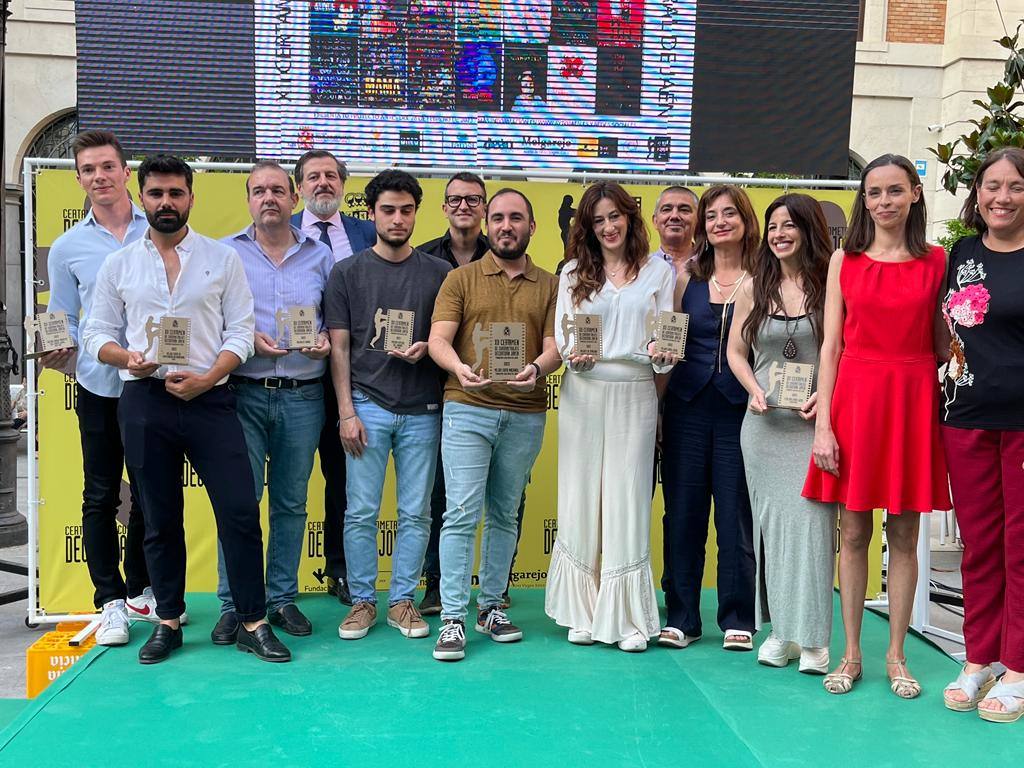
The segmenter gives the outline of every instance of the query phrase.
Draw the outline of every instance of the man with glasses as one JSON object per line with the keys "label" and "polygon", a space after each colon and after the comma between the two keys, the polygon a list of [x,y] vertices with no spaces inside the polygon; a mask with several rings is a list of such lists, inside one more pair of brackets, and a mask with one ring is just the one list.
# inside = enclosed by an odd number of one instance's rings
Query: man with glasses
{"label": "man with glasses", "polygon": [[[454,269],[478,260],[490,249],[489,241],[482,231],[482,224],[486,209],[486,188],[483,179],[471,172],[459,172],[450,178],[446,186],[442,209],[450,224],[448,231],[442,236],[419,246],[419,250],[447,261]],[[424,564],[426,587],[419,609],[422,614],[435,615],[441,613],[440,585],[439,541],[446,501],[444,475],[439,454],[431,500],[431,527]],[[525,500],[525,494],[518,512],[520,532]],[[510,606],[507,587],[502,600],[502,608]]]}

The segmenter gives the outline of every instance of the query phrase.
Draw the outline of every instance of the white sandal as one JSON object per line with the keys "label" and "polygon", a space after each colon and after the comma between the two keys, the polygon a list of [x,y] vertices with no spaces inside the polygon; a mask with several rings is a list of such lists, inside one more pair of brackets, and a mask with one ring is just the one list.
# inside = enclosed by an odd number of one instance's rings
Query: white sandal
{"label": "white sandal", "polygon": [[[848,659],[844,657],[836,670],[826,675],[823,680],[823,686],[829,693],[838,695],[847,694],[853,689],[854,684],[861,679],[863,671],[862,668],[862,661],[859,659]],[[856,665],[858,669],[856,675],[851,675],[845,671],[849,665]]]}
{"label": "white sandal", "polygon": [[[744,630],[728,629],[724,632],[723,650],[748,651],[753,651],[752,633]],[[730,640],[729,637],[740,637],[745,638],[742,640]]]}
{"label": "white sandal", "polygon": [[682,649],[695,642],[701,639],[702,635],[690,636],[676,628],[667,626],[661,629],[657,641],[658,645],[675,649]]}
{"label": "white sandal", "polygon": [[[956,680],[945,687],[943,696],[945,705],[950,710],[962,712],[976,711],[978,703],[996,683],[996,679],[989,666],[985,666],[981,669],[971,674],[962,669]],[[944,694],[951,691],[963,691],[969,699],[963,701],[951,699]]]}
{"label": "white sandal", "polygon": [[1006,708],[1002,711],[997,711],[978,708],[979,716],[986,721],[1000,723],[1010,723],[1015,722],[1024,716],[1024,680],[1011,683],[997,682],[984,699],[996,699]]}
{"label": "white sandal", "polygon": [[911,676],[906,666],[906,658],[898,660],[886,661],[886,666],[895,666],[898,674],[890,678],[890,687],[893,693],[899,697],[905,699],[913,699],[918,697],[921,692],[920,682]]}

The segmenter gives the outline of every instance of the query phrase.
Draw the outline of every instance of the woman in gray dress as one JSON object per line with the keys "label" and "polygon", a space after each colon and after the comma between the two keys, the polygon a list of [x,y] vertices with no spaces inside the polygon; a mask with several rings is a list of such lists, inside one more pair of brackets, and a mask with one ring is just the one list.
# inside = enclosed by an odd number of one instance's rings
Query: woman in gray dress
{"label": "woman in gray dress", "polygon": [[782,668],[799,656],[801,672],[825,674],[828,669],[833,600],[834,546],[836,506],[803,499],[801,492],[813,441],[816,406],[815,389],[827,273],[832,244],[821,205],[805,194],[786,194],[773,201],[766,211],[764,233],[753,278],[738,296],[728,349],[728,361],[733,373],[751,396],[741,431],[741,443],[753,515],[754,546],[757,565],[756,627],[770,621],[773,631],[759,649],[758,662]]}

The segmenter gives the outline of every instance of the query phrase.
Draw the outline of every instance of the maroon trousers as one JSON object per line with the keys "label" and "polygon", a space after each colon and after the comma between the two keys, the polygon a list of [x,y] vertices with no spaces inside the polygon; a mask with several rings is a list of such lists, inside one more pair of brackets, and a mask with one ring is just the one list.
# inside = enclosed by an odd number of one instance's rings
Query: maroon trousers
{"label": "maroon trousers", "polygon": [[962,567],[965,613],[964,632],[968,662],[986,665],[999,660],[1012,671],[1024,672],[1024,431],[966,429],[943,426],[941,432],[949,469],[953,501],[964,545]]}

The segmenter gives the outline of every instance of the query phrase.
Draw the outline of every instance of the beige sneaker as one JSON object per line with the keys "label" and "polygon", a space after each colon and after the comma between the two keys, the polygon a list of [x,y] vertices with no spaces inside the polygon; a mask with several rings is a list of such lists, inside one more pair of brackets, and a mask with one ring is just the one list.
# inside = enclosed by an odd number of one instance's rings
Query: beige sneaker
{"label": "beige sneaker", "polygon": [[370,628],[375,624],[377,615],[376,605],[367,601],[356,602],[340,626],[338,631],[341,639],[352,640],[360,639],[366,636]]}
{"label": "beige sneaker", "polygon": [[397,628],[406,638],[421,638],[429,635],[429,626],[422,618],[420,613],[410,600],[405,600],[397,603],[389,608],[387,615],[387,622],[389,626]]}

